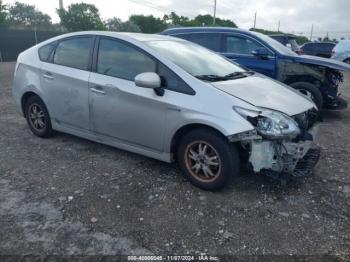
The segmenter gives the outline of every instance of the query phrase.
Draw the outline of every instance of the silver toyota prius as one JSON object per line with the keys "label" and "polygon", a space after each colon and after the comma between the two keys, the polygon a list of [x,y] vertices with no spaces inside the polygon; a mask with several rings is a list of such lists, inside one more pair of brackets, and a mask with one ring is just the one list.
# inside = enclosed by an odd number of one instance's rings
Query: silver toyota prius
{"label": "silver toyota prius", "polygon": [[196,186],[208,190],[217,190],[229,184],[240,169],[240,161],[254,172],[276,177],[284,176],[301,177],[309,174],[319,159],[320,151],[314,144],[317,126],[317,107],[307,97],[274,80],[231,63],[223,57],[196,44],[180,39],[167,36],[143,34],[89,31],[61,35],[28,49],[19,55],[14,76],[13,96],[20,111],[26,119],[30,129],[38,137],[50,137],[56,131],[67,133],[167,162],[177,161],[185,177]]}

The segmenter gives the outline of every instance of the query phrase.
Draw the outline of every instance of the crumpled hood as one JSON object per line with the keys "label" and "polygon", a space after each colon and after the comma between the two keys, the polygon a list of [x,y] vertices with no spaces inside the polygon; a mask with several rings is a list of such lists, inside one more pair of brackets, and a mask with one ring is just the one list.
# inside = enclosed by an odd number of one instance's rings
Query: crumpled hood
{"label": "crumpled hood", "polygon": [[315,56],[305,55],[302,55],[298,56],[293,56],[292,58],[295,62],[299,63],[317,65],[323,66],[337,70],[342,71],[350,72],[350,65],[347,64],[343,62],[332,59],[324,58]]}
{"label": "crumpled hood", "polygon": [[260,74],[255,73],[254,75],[238,79],[231,80],[227,81],[215,82],[210,83],[215,87],[227,93],[245,101],[255,106],[260,107],[267,108],[282,112],[290,116],[301,113],[315,107],[314,103],[309,100],[295,90],[277,81]]}

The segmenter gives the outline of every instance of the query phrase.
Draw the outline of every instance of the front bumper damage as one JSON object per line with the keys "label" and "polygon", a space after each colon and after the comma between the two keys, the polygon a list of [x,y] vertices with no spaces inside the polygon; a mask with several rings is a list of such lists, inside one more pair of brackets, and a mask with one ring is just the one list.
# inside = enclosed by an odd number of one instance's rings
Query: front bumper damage
{"label": "front bumper damage", "polygon": [[318,127],[316,124],[315,126],[306,132],[311,135],[308,140],[296,141],[274,140],[267,140],[262,138],[249,141],[244,141],[245,148],[249,147],[249,157],[248,161],[252,170],[256,173],[262,173],[274,178],[278,178],[282,175],[287,175],[295,178],[304,177],[310,174],[320,158],[320,148],[315,145],[313,141],[317,135]]}

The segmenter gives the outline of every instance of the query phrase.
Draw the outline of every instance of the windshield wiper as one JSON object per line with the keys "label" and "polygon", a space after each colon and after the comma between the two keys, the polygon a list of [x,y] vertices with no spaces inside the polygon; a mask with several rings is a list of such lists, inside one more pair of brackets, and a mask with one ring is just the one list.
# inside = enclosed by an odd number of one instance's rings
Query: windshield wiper
{"label": "windshield wiper", "polygon": [[195,76],[195,77],[201,80],[209,81],[213,82],[217,81],[221,81],[228,80],[224,77],[226,76],[210,75],[199,75]]}
{"label": "windshield wiper", "polygon": [[252,75],[256,72],[253,71],[244,71],[240,72],[234,72],[229,74],[225,76],[225,78],[234,79],[245,77]]}
{"label": "windshield wiper", "polygon": [[224,76],[214,75],[199,75],[195,76],[196,78],[207,81],[214,82],[219,81],[223,81],[235,79],[246,77],[255,73],[256,72],[250,71],[244,71],[242,72],[235,72],[228,74]]}

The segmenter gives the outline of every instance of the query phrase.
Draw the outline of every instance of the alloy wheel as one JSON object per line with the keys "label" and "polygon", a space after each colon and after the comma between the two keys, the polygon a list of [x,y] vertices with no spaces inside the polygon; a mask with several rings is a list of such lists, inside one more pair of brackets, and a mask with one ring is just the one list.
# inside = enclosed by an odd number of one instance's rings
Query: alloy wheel
{"label": "alloy wheel", "polygon": [[204,141],[195,141],[188,145],[185,151],[185,158],[186,166],[188,170],[191,174],[193,176],[197,179],[203,182],[212,182],[218,178],[220,174],[221,170],[221,160],[218,153],[213,146],[208,143]]}
{"label": "alloy wheel", "polygon": [[29,121],[31,125],[36,131],[41,132],[46,129],[46,121],[44,112],[40,105],[36,104],[31,104],[33,105],[30,105],[28,112]]}

